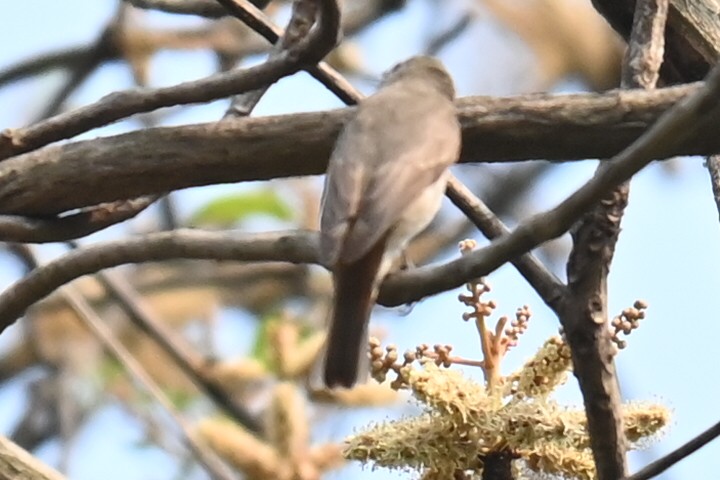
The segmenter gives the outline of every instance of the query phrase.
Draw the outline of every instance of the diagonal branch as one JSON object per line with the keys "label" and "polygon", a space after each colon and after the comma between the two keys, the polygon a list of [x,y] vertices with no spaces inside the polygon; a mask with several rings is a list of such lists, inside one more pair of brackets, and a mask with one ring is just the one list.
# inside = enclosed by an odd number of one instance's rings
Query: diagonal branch
{"label": "diagonal branch", "polygon": [[[318,4],[312,0],[293,1],[293,11],[285,32],[271,50],[270,56],[275,57],[296,44],[307,35],[312,25],[317,12]],[[222,120],[234,119],[248,116],[268,90],[269,85],[262,88],[237,95],[232,99],[231,103]],[[236,0],[217,0],[231,11],[235,11],[236,5]],[[243,13],[243,9],[238,9]],[[240,20],[244,18],[239,16]]]}
{"label": "diagonal branch", "polygon": [[42,463],[34,456],[19,446],[3,436],[0,436],[0,480],[15,480],[19,478],[27,480],[65,480],[65,477],[55,470]]}
{"label": "diagonal branch", "polygon": [[113,296],[134,324],[151,338],[169,355],[198,388],[210,397],[215,403],[240,424],[244,426],[251,432],[260,433],[261,429],[260,425],[244,406],[236,401],[223,386],[205,372],[209,365],[202,356],[198,355],[177,335],[153,314],[152,310],[132,286],[122,277],[105,272],[98,272],[97,278],[111,296]]}
{"label": "diagonal branch", "polygon": [[[510,233],[506,226],[494,214],[489,208],[466,187],[453,176],[449,182],[447,194],[450,199],[477,227],[488,239],[494,239]],[[516,268],[536,291],[547,305],[556,311],[560,300],[565,292],[565,285],[551,272],[531,253],[526,253],[518,258],[510,260]]]}
{"label": "diagonal branch", "polygon": [[400,305],[437,292],[459,287],[467,280],[485,275],[493,271],[509,260],[525,253],[543,243],[566,233],[584,213],[616,186],[630,178],[654,159],[659,151],[680,146],[691,136],[694,129],[720,120],[720,64],[709,75],[703,88],[695,94],[679,103],[664,115],[632,145],[608,162],[607,166],[555,208],[527,219],[509,234],[496,239],[489,246],[442,265],[422,268],[390,276],[383,284],[379,299],[380,303],[386,305]]}
{"label": "diagonal branch", "polygon": [[[245,0],[217,0],[231,13],[272,44],[278,43],[287,33],[273,24],[261,10],[252,6]],[[306,71],[347,104],[355,104],[360,99],[361,95],[348,81],[333,68],[325,62],[319,62],[315,64],[307,64]],[[296,43],[295,32],[291,32],[292,36],[287,38],[289,43],[281,45],[282,49],[276,51],[276,55]],[[301,9],[309,8],[311,3],[301,2]],[[292,30],[297,30],[297,25],[288,26]],[[374,7],[378,10],[383,11],[378,7]]]}
{"label": "diagonal branch", "polygon": [[17,64],[0,71],[0,85],[21,80],[27,77],[38,75],[60,68],[76,68],[91,61],[91,58],[96,55],[97,44],[88,46],[77,47],[46,53]]}
{"label": "diagonal branch", "polygon": [[90,75],[106,61],[117,58],[121,55],[116,39],[119,26],[125,21],[127,16],[124,8],[121,4],[117,13],[112,21],[104,30],[91,48],[83,58],[79,59],[72,65],[67,67],[68,74],[62,86],[45,106],[38,119],[44,119],[57,114],[69,96],[81,86]]}
{"label": "diagonal branch", "polygon": [[[710,68],[720,57],[720,24],[717,20],[717,2],[709,0],[670,0],[667,29],[665,33],[666,43],[666,53],[661,75],[665,84],[695,81],[706,76]],[[636,4],[636,0],[592,0],[593,5],[624,38],[629,38]]]}
{"label": "diagonal branch", "polygon": [[176,410],[171,401],[162,390],[147,373],[144,368],[114,336],[111,331],[83,297],[74,289],[67,287],[62,293],[69,305],[78,313],[80,318],[88,329],[96,336],[108,354],[119,361],[136,384],[148,393],[171,417],[180,429],[184,442],[200,464],[204,465],[209,475],[215,480],[235,480],[236,476],[202,440],[197,434],[192,426]]}
{"label": "diagonal branch", "polygon": [[339,34],[339,10],[335,0],[320,0],[321,5],[315,27],[305,39],[292,48],[258,66],[209,76],[200,80],[182,83],[171,87],[148,89],[135,89],[112,93],[97,102],[70,112],[64,113],[24,128],[4,131],[0,137],[0,159],[36,149],[49,143],[64,139],[136,114],[176,105],[206,102],[262,87],[288,75],[295,73],[305,66],[318,63],[335,45]]}
{"label": "diagonal branch", "polygon": [[[132,4],[135,8],[157,10],[169,13],[191,15],[195,15],[208,18],[221,18],[228,14],[227,10],[215,0],[123,0],[127,3]],[[262,0],[254,0],[253,4],[261,8],[263,8],[268,1]]]}
{"label": "diagonal branch", "polygon": [[711,427],[676,449],[645,467],[631,476],[625,478],[624,480],[650,480],[701,448],[719,436],[720,436],[720,421]]}
{"label": "diagonal branch", "polygon": [[714,199],[719,216],[720,216],[720,155],[711,155],[706,160],[706,164],[710,178],[710,181]]}

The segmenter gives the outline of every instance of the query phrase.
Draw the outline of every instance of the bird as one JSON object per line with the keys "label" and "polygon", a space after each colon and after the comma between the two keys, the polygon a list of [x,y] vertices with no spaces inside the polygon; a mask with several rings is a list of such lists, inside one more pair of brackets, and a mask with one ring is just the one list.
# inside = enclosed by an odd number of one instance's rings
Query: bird
{"label": "bird", "polygon": [[330,313],[330,325],[323,366],[323,381],[328,388],[341,387],[350,388],[359,380],[361,355],[366,355],[368,322],[382,281],[398,258],[402,256],[410,240],[427,227],[439,210],[449,177],[449,167],[458,160],[461,146],[461,131],[454,103],[455,89],[452,78],[439,60],[428,56],[416,56],[398,64],[384,74],[377,92],[360,101],[354,113],[341,130],[329,160],[321,203],[320,228],[320,262],[331,271],[333,282],[333,301]]}

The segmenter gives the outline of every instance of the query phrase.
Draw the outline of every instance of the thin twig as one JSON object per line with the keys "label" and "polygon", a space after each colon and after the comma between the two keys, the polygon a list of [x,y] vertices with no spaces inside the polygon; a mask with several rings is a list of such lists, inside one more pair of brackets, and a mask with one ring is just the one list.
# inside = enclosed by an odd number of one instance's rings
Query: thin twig
{"label": "thin twig", "polygon": [[[489,208],[466,187],[453,176],[449,181],[447,194],[450,199],[477,227],[489,240],[511,233],[502,222]],[[565,291],[565,285],[536,258],[533,254],[528,252],[516,259],[511,260],[513,264],[548,306],[554,310],[558,309],[558,303]]]}
{"label": "thin twig", "polygon": [[712,155],[706,158],[706,167],[709,173],[713,195],[718,213],[720,219],[720,155]]}
{"label": "thin twig", "polygon": [[121,55],[116,42],[118,25],[125,20],[126,16],[122,3],[115,18],[105,29],[85,56],[77,61],[71,66],[67,66],[68,74],[61,88],[55,93],[39,116],[38,121],[52,116],[58,113],[69,96],[80,87],[89,76],[106,61],[117,58]]}
{"label": "thin twig", "polygon": [[25,78],[42,74],[60,68],[71,68],[76,65],[86,62],[94,53],[95,45],[70,48],[44,54],[19,63],[0,72],[0,86],[10,83],[22,80]]}
{"label": "thin twig", "polygon": [[[271,50],[270,56],[273,57],[280,55],[283,51],[289,49],[307,35],[312,26],[317,10],[317,4],[314,0],[293,1],[293,11],[289,22],[285,32],[281,38],[275,44]],[[225,120],[248,116],[256,106],[265,93],[269,90],[269,85],[265,87],[238,95],[233,98],[230,105],[223,118]],[[235,6],[234,0],[219,0],[219,3],[225,5],[229,10]]]}
{"label": "thin twig", "polygon": [[[262,36],[272,44],[276,44],[284,35],[284,31],[271,22],[260,9],[254,7],[246,0],[216,0],[221,4],[232,14],[243,21],[246,25]],[[325,62],[320,62],[316,64],[308,64],[306,70],[346,104],[355,104],[363,96],[343,76]]]}
{"label": "thin twig", "polygon": [[160,230],[173,230],[177,228],[181,225],[175,203],[170,194],[168,194],[160,199],[158,203],[160,210]]}
{"label": "thin twig", "polygon": [[[201,16],[207,18],[220,18],[225,16],[229,13],[214,0],[123,0],[137,8],[144,9],[156,10],[168,13],[192,15]],[[262,8],[270,1],[263,0],[254,0],[254,4]]]}
{"label": "thin twig", "polygon": [[648,465],[639,471],[623,480],[648,480],[658,475],[701,448],[711,441],[720,436],[720,421],[708,429],[666,455]]}
{"label": "thin twig", "polygon": [[20,129],[6,130],[0,135],[0,159],[38,148],[52,142],[67,138],[130,116],[164,107],[205,102],[259,88],[298,71],[305,66],[317,64],[335,45],[338,39],[339,19],[339,10],[335,0],[320,0],[321,4],[316,26],[295,48],[290,49],[260,65],[245,69],[215,74],[202,79],[162,88],[133,89],[110,94],[97,102]]}
{"label": "thin twig", "polygon": [[229,13],[239,19],[249,27],[271,43],[274,44],[283,36],[282,30],[267,19],[261,9],[257,7],[247,0],[215,0]]}
{"label": "thin twig", "polygon": [[88,208],[80,212],[60,217],[26,217],[11,215],[0,215],[0,241],[24,243],[43,243],[64,241],[85,236],[134,217],[153,203],[158,198],[155,196],[147,196],[125,201],[117,201]]}
{"label": "thin twig", "polygon": [[13,130],[5,130],[0,136],[0,159],[32,150],[56,141],[68,138],[136,114],[171,106],[207,102],[257,88],[275,81],[283,76],[294,73],[294,64],[285,56],[250,68],[212,75],[200,80],[182,83],[171,87],[132,89],[113,93],[94,103],[69,112],[60,114],[27,127]]}
{"label": "thin twig", "polygon": [[240,424],[244,426],[250,431],[257,433],[261,433],[261,426],[245,407],[234,399],[223,386],[206,373],[209,364],[186,343],[155,316],[152,309],[125,279],[119,276],[104,272],[98,272],[97,278],[111,296],[115,298],[134,324],[158,344],[176,363],[181,370],[186,373],[193,383],[197,386],[227,413]]}
{"label": "thin twig", "polygon": [[462,35],[472,24],[475,19],[475,15],[470,12],[465,12],[457,21],[444,31],[429,40],[424,52],[428,55],[437,55],[443,48]]}
{"label": "thin twig", "polygon": [[[607,279],[621,229],[620,225],[628,202],[630,186],[629,180],[610,188],[598,203],[592,205],[572,231],[573,247],[567,263],[568,287],[557,311],[572,355],[573,370],[584,399],[591,447],[599,480],[615,480],[627,474],[626,441],[623,427],[621,397],[613,357],[613,347],[608,326],[607,300]],[[653,89],[657,81],[664,50],[664,33],[669,0],[637,0],[632,33],[622,73],[622,87]],[[613,166],[612,162],[600,164],[596,172],[597,177]]]}
{"label": "thin twig", "polygon": [[147,373],[144,368],[121,343],[119,343],[110,330],[83,297],[73,287],[64,287],[62,294],[73,309],[78,313],[80,318],[94,335],[99,339],[106,351],[122,365],[138,386],[145,390],[171,417],[178,426],[187,446],[212,477],[219,480],[236,480],[236,476],[232,472],[203,442],[195,433],[192,426],[177,412],[172,403],[162,390]]}

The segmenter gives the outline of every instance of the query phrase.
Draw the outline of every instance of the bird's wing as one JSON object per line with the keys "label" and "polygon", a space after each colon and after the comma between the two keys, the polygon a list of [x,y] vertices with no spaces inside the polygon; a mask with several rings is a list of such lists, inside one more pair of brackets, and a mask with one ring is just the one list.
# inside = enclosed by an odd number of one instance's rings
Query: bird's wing
{"label": "bird's wing", "polygon": [[[349,122],[339,138],[329,164],[324,194],[321,221],[321,252],[323,263],[330,266],[340,262],[346,263],[355,261],[367,252],[398,220],[407,206],[442,175],[446,168],[457,159],[460,146],[460,131],[454,107],[446,98],[427,96],[419,103],[410,91],[406,97],[396,91],[390,98],[382,91],[361,104],[354,119]],[[389,99],[397,105],[388,105]]]}

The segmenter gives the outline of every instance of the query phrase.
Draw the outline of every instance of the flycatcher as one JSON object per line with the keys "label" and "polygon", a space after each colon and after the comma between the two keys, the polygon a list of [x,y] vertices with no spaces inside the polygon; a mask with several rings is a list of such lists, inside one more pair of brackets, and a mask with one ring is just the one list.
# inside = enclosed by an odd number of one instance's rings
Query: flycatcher
{"label": "flycatcher", "polygon": [[350,388],[358,379],[359,362],[367,344],[367,326],[380,284],[412,238],[426,228],[438,211],[447,184],[448,167],[458,160],[461,142],[461,132],[453,102],[455,92],[452,79],[438,60],[420,55],[399,64],[384,74],[379,90],[359,104],[353,118],[347,123],[339,136],[329,161],[321,209],[321,261],[333,274],[334,297],[324,370],[324,381],[328,387],[342,386]]}

